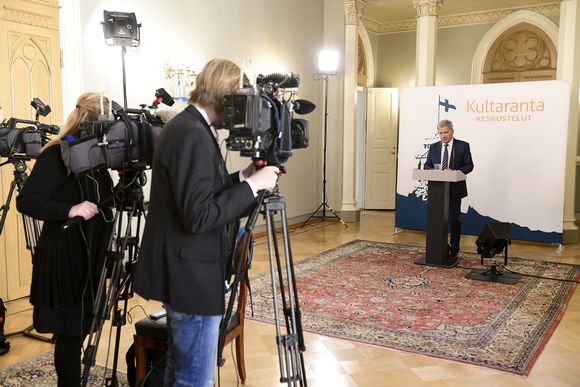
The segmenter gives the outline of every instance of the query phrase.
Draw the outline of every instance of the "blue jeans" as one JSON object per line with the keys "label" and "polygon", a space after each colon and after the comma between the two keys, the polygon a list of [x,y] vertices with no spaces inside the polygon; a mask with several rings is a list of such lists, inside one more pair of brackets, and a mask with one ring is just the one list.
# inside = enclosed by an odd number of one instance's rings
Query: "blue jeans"
{"label": "blue jeans", "polygon": [[190,315],[173,310],[167,305],[163,305],[167,312],[168,348],[164,383],[165,387],[175,386],[200,387],[213,387],[215,370],[217,365],[217,350],[219,334],[219,326],[221,319],[221,315],[214,316]]}

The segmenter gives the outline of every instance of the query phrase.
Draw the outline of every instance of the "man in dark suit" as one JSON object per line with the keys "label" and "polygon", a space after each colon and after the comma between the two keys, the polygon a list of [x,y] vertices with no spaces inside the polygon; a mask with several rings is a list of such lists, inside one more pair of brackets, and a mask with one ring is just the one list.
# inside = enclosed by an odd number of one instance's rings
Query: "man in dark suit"
{"label": "man in dark suit", "polygon": [[[430,147],[425,165],[425,169],[434,169],[436,165],[441,169],[461,170],[464,174],[470,173],[474,168],[469,143],[454,138],[453,122],[444,119],[439,122],[437,126],[439,136],[441,140]],[[462,181],[455,183],[450,183],[449,205],[450,246],[449,257],[456,260],[460,247],[461,223],[460,221],[461,203],[461,199],[467,196],[467,190],[466,181]]]}
{"label": "man in dark suit", "polygon": [[223,120],[223,97],[232,93],[239,87],[240,67],[225,59],[214,59],[207,63],[196,79],[196,87],[185,110],[168,122],[161,133],[154,157],[149,209],[138,261],[135,269],[134,288],[143,298],[162,301],[167,312],[168,348],[165,381],[165,386],[213,386],[217,355],[219,325],[224,309],[224,286],[226,261],[234,246],[238,219],[249,212],[256,203],[257,191],[275,188],[279,171],[275,166],[265,167],[256,172],[252,165],[239,173],[228,175],[212,123]]}

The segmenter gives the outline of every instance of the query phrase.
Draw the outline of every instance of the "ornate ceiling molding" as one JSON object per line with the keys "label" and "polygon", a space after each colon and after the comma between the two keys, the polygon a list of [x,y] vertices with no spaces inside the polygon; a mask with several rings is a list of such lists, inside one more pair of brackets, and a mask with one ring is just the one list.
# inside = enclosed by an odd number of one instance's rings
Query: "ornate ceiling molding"
{"label": "ornate ceiling molding", "polygon": [[[438,16],[438,27],[441,28],[489,23],[494,23],[517,11],[524,10],[529,10],[543,15],[547,17],[556,16],[560,15],[560,2],[555,2],[542,5],[485,11],[445,16]],[[386,34],[390,33],[416,31],[416,19],[404,20],[386,23],[381,23],[365,16],[362,17],[363,23],[367,30],[376,34]]]}
{"label": "ornate ceiling molding", "polygon": [[363,14],[363,11],[367,4],[367,0],[344,0],[345,12],[345,23],[348,25],[357,25]]}

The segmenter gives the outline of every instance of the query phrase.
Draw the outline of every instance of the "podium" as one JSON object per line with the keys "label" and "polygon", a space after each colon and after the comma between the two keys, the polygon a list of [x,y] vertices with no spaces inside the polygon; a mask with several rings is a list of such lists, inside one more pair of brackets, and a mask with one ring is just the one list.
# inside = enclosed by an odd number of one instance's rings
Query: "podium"
{"label": "podium", "polygon": [[425,258],[419,259],[414,263],[418,264],[450,268],[456,265],[456,261],[448,260],[448,231],[449,193],[450,183],[462,181],[466,179],[465,174],[457,170],[426,170],[414,169],[412,176],[414,180],[419,180],[428,181],[427,225],[426,242],[426,254]]}

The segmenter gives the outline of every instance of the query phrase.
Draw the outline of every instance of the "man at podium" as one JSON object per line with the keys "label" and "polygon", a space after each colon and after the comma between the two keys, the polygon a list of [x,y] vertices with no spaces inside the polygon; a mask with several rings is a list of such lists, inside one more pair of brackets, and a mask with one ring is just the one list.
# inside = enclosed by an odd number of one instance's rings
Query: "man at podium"
{"label": "man at podium", "polygon": [[[466,175],[472,171],[474,166],[473,163],[469,143],[454,138],[454,134],[453,123],[449,120],[445,119],[438,122],[437,127],[439,136],[441,141],[435,143],[430,147],[424,167],[424,169],[444,169],[459,170]],[[449,257],[456,260],[460,247],[461,223],[460,221],[461,199],[467,196],[467,190],[466,181],[458,181],[460,182],[450,183],[449,192],[449,215],[450,237],[450,246]]]}

